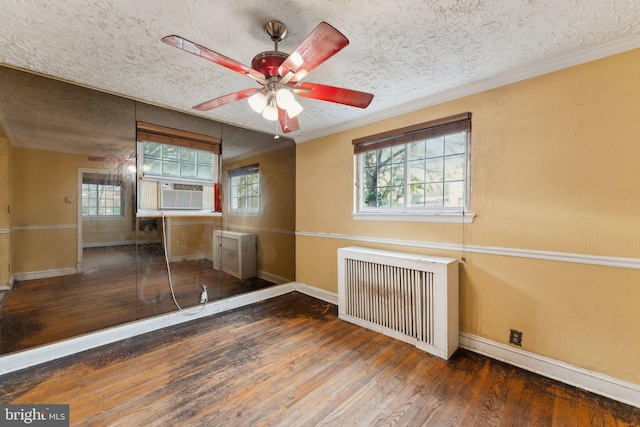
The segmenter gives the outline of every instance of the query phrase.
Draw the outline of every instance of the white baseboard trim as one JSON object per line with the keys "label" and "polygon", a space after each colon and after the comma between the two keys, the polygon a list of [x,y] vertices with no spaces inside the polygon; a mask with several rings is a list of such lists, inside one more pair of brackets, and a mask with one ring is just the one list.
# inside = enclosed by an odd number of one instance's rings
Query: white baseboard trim
{"label": "white baseboard trim", "polygon": [[336,305],[338,305],[338,297],[337,293],[332,292],[328,291],[299,282],[292,282],[294,285],[294,290],[307,295],[326,302]]}
{"label": "white baseboard trim", "polygon": [[504,362],[538,374],[612,399],[632,406],[640,408],[640,385],[624,381],[576,366],[497,342],[467,333],[460,332],[460,347]]}
{"label": "white baseboard trim", "polygon": [[47,270],[28,272],[15,273],[15,279],[20,281],[38,279],[61,276],[77,274],[79,270],[76,268],[65,268],[61,269],[57,269]]}
{"label": "white baseboard trim", "polygon": [[211,302],[200,312],[201,305],[187,309],[187,313],[178,311],[122,325],[31,349],[13,353],[0,357],[0,375],[2,375],[24,369],[98,347],[152,331],[202,318],[232,309],[241,307],[295,291],[295,283],[290,283],[272,287],[218,301]]}
{"label": "white baseboard trim", "polygon": [[202,259],[211,260],[211,254],[205,253],[194,253],[196,254],[178,255],[171,255],[170,258],[170,262],[196,261]]}
{"label": "white baseboard trim", "polygon": [[290,283],[292,279],[288,279],[262,270],[258,270],[257,273],[257,277],[264,280],[277,284],[281,284]]}
{"label": "white baseboard trim", "polygon": [[[137,244],[136,240],[125,240],[121,241],[97,242],[83,243],[83,249],[94,248],[104,247],[123,246],[132,246]],[[146,241],[143,243],[160,243],[160,241],[156,242],[150,241]]]}

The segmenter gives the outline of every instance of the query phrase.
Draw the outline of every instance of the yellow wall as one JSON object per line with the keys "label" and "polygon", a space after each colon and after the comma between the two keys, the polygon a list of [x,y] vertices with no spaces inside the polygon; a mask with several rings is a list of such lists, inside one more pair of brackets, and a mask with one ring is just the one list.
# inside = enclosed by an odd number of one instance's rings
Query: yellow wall
{"label": "yellow wall", "polygon": [[[220,220],[216,217],[174,217],[166,220],[167,229],[170,229],[171,259],[175,261],[186,259],[213,259],[213,230],[220,228]],[[162,224],[158,227],[162,228]]]}
{"label": "yellow wall", "polygon": [[10,276],[9,265],[11,261],[10,253],[10,217],[8,209],[10,198],[9,192],[10,190],[9,179],[10,157],[10,145],[1,127],[0,128],[0,285],[7,285],[10,280]]}
{"label": "yellow wall", "polygon": [[[296,280],[337,293],[336,249],[343,246],[356,245],[461,258],[462,251],[437,251],[421,248],[418,242],[441,242],[480,248],[496,247],[640,259],[640,199],[637,195],[640,177],[638,136],[640,132],[640,49],[620,54],[297,145],[296,202]],[[461,331],[507,344],[511,327],[523,332],[523,349],[639,384],[640,337],[638,302],[640,298],[640,270],[477,253],[464,253],[467,262],[461,265],[460,282]],[[468,111],[472,112],[471,211],[477,215],[472,225],[362,221],[352,220],[354,161],[351,139]],[[365,244],[349,239],[361,235],[375,242]],[[380,238],[393,239],[394,245],[375,243]]]}
{"label": "yellow wall", "polygon": [[[229,163],[223,165],[224,211],[224,227],[229,230],[256,234],[258,249],[257,256],[258,270],[284,279],[293,280],[295,276],[295,191],[295,145],[286,148],[261,154],[257,156]],[[228,205],[229,201],[228,170],[250,165],[259,163],[260,173],[260,214],[239,215],[229,211]]]}

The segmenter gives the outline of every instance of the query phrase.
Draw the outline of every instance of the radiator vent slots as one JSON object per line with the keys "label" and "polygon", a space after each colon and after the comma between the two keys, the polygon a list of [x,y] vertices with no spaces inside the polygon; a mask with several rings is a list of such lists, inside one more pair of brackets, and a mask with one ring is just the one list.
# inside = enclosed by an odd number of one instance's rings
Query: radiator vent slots
{"label": "radiator vent slots", "polygon": [[419,348],[447,360],[458,346],[458,263],[455,259],[424,256],[354,247],[338,249],[339,297],[339,315],[342,319],[413,344]]}

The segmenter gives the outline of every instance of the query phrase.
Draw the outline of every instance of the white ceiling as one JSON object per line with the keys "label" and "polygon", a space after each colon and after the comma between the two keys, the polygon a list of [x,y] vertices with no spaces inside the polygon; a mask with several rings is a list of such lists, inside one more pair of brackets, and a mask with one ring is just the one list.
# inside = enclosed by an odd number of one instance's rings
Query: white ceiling
{"label": "white ceiling", "polygon": [[190,108],[198,103],[257,85],[254,80],[159,42],[164,35],[176,34],[247,65],[258,52],[274,49],[261,26],[272,18],[287,24],[290,33],[278,49],[291,53],[321,20],[333,25],[350,40],[350,44],[303,80],[373,93],[376,97],[366,110],[309,99],[299,100],[306,110],[299,116],[300,130],[291,135],[299,142],[469,94],[619,52],[640,47],[640,0],[404,0],[393,2],[389,0],[89,0],[4,0],[0,13],[0,63],[43,74],[142,101],[265,132],[274,132],[277,126],[251,110],[245,99],[201,114]]}

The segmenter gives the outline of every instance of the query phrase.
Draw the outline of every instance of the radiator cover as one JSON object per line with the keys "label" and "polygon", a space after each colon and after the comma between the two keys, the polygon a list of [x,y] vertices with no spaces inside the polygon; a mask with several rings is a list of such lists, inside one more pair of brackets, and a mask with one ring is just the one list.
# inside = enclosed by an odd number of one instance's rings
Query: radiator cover
{"label": "radiator cover", "polygon": [[459,346],[459,311],[458,260],[452,258],[430,257],[406,253],[378,250],[354,246],[338,249],[338,286],[339,318],[412,344],[420,349],[447,360]]}

